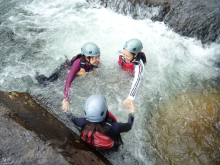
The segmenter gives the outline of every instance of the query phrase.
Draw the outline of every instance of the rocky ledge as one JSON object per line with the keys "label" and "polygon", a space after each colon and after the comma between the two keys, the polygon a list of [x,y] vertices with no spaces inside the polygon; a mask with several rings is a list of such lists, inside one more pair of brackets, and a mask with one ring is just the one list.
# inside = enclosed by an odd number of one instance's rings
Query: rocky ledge
{"label": "rocky ledge", "polygon": [[[39,140],[37,141],[43,141],[59,153],[56,155],[62,155],[66,161],[72,164],[90,164],[88,165],[97,164],[111,164],[106,158],[93,148],[86,144],[80,141],[79,136],[70,129],[63,123],[60,121],[44,108],[39,105],[28,93],[14,92],[6,92],[0,91],[0,119],[1,131],[8,124],[4,122],[10,122],[11,119],[20,126],[32,133],[29,134],[35,135]],[[5,156],[1,148],[7,147],[9,146],[3,146],[14,142],[12,137],[4,136],[4,131],[1,135],[1,139],[0,156],[0,160]],[[29,155],[36,156],[36,154],[30,154],[37,150],[33,149],[25,156]],[[7,116],[9,120],[1,121],[3,120],[2,116]],[[13,129],[16,129],[14,124],[14,126],[10,128],[10,132],[13,132]],[[9,151],[11,155],[16,154],[15,151]],[[13,148],[16,150],[16,146],[20,144],[14,144]],[[4,162],[9,163],[9,160],[4,159]],[[13,133],[14,137],[20,133]],[[7,144],[8,139],[10,139],[10,143]],[[27,149],[28,147],[23,147]]]}

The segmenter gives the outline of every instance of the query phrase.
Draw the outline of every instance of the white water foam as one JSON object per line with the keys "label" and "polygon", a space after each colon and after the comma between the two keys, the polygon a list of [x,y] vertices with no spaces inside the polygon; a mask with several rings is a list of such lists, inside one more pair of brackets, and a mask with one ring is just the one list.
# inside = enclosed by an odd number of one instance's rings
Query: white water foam
{"label": "white water foam", "polygon": [[[149,137],[146,123],[153,108],[159,106],[157,100],[167,101],[178,93],[187,89],[193,80],[199,83],[206,80],[212,79],[217,77],[219,73],[219,69],[215,68],[214,63],[219,52],[217,49],[218,45],[203,46],[200,42],[192,38],[183,37],[175,33],[165,25],[159,22],[153,22],[149,19],[143,20],[135,20],[128,16],[121,15],[104,8],[91,8],[85,0],[70,1],[58,0],[48,1],[38,0],[27,4],[23,3],[17,6],[17,12],[8,13],[8,19],[5,23],[10,30],[15,34],[14,37],[26,42],[18,44],[19,48],[11,42],[11,47],[16,50],[12,53],[6,51],[2,58],[8,66],[0,69],[1,85],[0,90],[13,91],[27,91],[34,95],[39,95],[39,98],[46,101],[51,111],[65,119],[60,109],[65,81],[65,77],[60,79],[51,86],[47,88],[41,88],[38,84],[34,77],[36,71],[49,76],[55,68],[64,62],[66,54],[70,60],[75,55],[80,52],[82,45],[87,42],[94,42],[101,48],[101,68],[97,73],[75,79],[72,84],[71,101],[71,110],[75,115],[80,116],[84,115],[82,108],[85,101],[88,96],[95,93],[99,93],[105,96],[108,102],[109,109],[116,116],[119,121],[126,122],[129,110],[122,105],[122,101],[126,98],[130,89],[130,78],[125,75],[119,68],[117,64],[118,56],[118,51],[122,51],[125,42],[132,38],[138,38],[143,42],[144,50],[148,61],[144,71],[144,76],[135,101],[136,109],[135,123],[133,129],[128,133],[121,134],[125,144],[122,153],[125,159],[123,163],[140,164],[149,164],[155,162],[154,158],[150,157],[149,144]],[[107,156],[115,165],[122,161],[115,153]],[[70,123],[69,126],[73,127]]]}

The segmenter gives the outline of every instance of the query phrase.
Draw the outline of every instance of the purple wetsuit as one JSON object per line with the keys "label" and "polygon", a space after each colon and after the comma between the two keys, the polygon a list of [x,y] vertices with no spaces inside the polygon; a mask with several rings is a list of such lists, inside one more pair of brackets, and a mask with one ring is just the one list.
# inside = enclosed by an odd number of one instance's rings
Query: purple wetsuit
{"label": "purple wetsuit", "polygon": [[[65,84],[64,95],[64,100],[65,98],[68,102],[70,99],[70,90],[71,84],[75,77],[78,71],[79,73],[80,69],[81,58],[80,58],[78,59],[77,59],[73,62],[72,67],[69,73]],[[92,70],[93,68],[93,66],[86,63],[84,67],[84,68],[87,72],[87,70]]]}

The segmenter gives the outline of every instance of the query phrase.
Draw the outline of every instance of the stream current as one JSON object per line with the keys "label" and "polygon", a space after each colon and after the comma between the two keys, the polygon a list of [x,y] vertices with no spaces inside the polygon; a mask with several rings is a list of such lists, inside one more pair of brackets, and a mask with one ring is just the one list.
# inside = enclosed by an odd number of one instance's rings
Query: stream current
{"label": "stream current", "polygon": [[[206,90],[207,87],[211,89],[211,85],[217,86],[216,81],[219,75],[219,69],[215,64],[219,61],[220,49],[218,44],[202,45],[201,42],[193,38],[183,37],[175,33],[161,22],[153,22],[148,18],[141,20],[135,20],[129,15],[125,16],[120,14],[115,13],[109,9],[92,6],[84,0],[76,0],[72,1],[62,0],[10,0],[12,1],[0,0],[0,11],[1,15],[0,20],[0,90],[5,91],[12,91],[27,92],[34,96],[40,103],[72,129],[77,132],[76,128],[66,118],[61,109],[61,103],[63,99],[63,93],[65,82],[67,75],[64,75],[55,82],[46,87],[41,87],[34,78],[37,71],[48,76],[59,66],[66,60],[65,55],[70,59],[75,55],[80,52],[82,45],[87,42],[94,42],[100,47],[101,53],[100,67],[96,73],[76,78],[72,83],[70,103],[71,111],[76,116],[84,116],[83,108],[86,98],[92,94],[101,94],[106,98],[109,110],[115,115],[118,121],[126,122],[128,118],[129,109],[122,104],[123,100],[127,98],[131,85],[131,78],[121,71],[117,63],[118,59],[118,53],[121,52],[126,41],[132,38],[137,38],[141,40],[143,44],[143,52],[145,52],[147,59],[143,77],[135,101],[136,112],[134,125],[130,132],[121,134],[124,144],[119,153],[112,153],[105,156],[114,164],[162,164],[159,158],[157,149],[154,144],[150,129],[150,122],[154,109],[158,109],[162,104],[167,102],[180,93],[195,89]],[[157,8],[150,8],[149,15],[157,13]],[[219,100],[217,102],[219,106]]]}

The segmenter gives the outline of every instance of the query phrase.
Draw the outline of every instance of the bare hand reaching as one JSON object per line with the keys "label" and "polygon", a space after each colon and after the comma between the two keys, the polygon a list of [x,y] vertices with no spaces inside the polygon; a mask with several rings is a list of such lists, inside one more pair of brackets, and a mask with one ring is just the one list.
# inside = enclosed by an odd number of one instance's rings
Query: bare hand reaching
{"label": "bare hand reaching", "polygon": [[78,71],[76,75],[84,75],[88,73],[88,72],[85,71],[85,69],[81,68],[79,72]]}
{"label": "bare hand reaching", "polygon": [[130,107],[130,113],[134,113],[135,111],[135,109],[133,101],[129,99],[127,99],[123,101],[123,104]]}
{"label": "bare hand reaching", "polygon": [[62,102],[62,110],[65,112],[70,109],[69,107],[69,103],[65,98]]}

